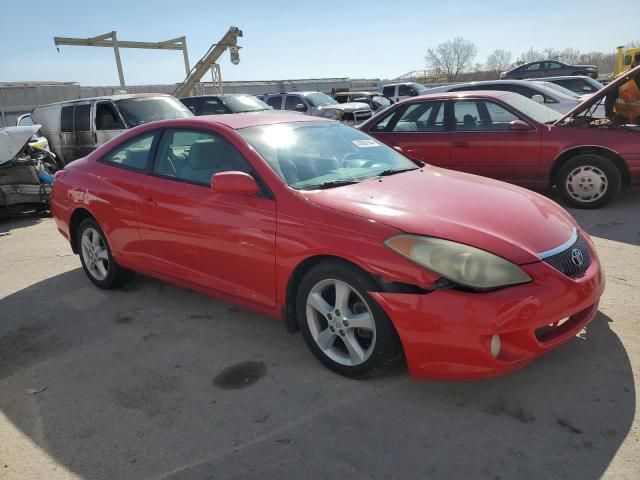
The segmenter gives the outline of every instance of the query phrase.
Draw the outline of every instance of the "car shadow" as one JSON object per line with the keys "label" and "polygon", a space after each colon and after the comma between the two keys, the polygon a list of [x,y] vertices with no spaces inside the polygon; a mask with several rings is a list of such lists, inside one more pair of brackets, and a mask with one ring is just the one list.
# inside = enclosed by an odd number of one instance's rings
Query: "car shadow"
{"label": "car shadow", "polygon": [[567,209],[584,229],[592,236],[604,238],[615,241],[635,245],[640,245],[640,225],[637,221],[640,209],[640,187],[631,189],[623,189],[618,198],[608,205],[600,209],[590,210],[569,208]]}
{"label": "car shadow", "polygon": [[52,217],[49,211],[29,211],[31,212],[18,213],[7,215],[0,214],[0,233],[9,232],[16,229],[28,227],[40,223],[43,219]]}
{"label": "car shadow", "polygon": [[[139,275],[123,290],[104,292],[91,286],[79,268],[39,282],[0,300],[0,413],[37,449],[44,452],[60,467],[85,478],[143,479],[256,478],[335,478],[356,472],[360,478],[561,478],[587,480],[601,478],[633,424],[636,402],[633,373],[625,347],[610,327],[612,320],[601,312],[579,337],[524,369],[506,376],[476,383],[412,381],[401,367],[380,378],[361,382],[347,380],[324,369],[303,346],[300,335],[288,335],[280,323],[200,294]],[[26,466],[7,464],[6,472]]]}

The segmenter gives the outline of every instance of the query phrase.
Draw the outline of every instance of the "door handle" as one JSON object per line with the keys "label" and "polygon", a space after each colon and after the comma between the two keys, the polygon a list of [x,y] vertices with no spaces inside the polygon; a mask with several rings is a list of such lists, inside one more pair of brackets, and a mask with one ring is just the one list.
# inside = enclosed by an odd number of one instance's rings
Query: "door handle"
{"label": "door handle", "polygon": [[469,142],[463,141],[453,141],[452,144],[453,146],[461,148],[468,148],[469,146]]}

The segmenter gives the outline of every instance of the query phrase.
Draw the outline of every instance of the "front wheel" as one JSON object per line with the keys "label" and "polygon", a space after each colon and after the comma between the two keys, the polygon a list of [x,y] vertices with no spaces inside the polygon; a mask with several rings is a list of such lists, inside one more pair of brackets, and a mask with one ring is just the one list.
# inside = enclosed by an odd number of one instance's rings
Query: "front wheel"
{"label": "front wheel", "polygon": [[563,165],[559,172],[557,185],[563,199],[568,205],[578,208],[592,209],[599,208],[607,204],[617,196],[621,187],[621,175],[616,166],[607,158],[597,154],[581,154],[572,158]]}
{"label": "front wheel", "polygon": [[312,353],[328,368],[342,375],[356,379],[366,378],[380,374],[392,367],[402,356],[401,342],[390,320],[384,311],[366,292],[375,289],[375,284],[368,276],[354,267],[334,262],[315,265],[303,278],[297,296],[296,311],[303,337]]}

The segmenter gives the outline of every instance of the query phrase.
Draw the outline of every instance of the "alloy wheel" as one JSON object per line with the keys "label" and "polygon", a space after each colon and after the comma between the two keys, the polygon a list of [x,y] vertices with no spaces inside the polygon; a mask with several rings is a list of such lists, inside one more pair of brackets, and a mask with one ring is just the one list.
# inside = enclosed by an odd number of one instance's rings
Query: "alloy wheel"
{"label": "alloy wheel", "polygon": [[99,232],[93,228],[87,228],[82,232],[81,243],[81,250],[85,266],[90,275],[96,280],[101,281],[105,279],[109,272],[109,254],[104,240]]}
{"label": "alloy wheel", "polygon": [[365,362],[371,355],[374,349],[376,340],[376,325],[371,310],[361,295],[350,285],[343,281],[335,279],[327,279],[319,282],[311,289],[307,297],[306,312],[306,318],[311,335],[316,344],[328,358],[344,366],[356,366]]}

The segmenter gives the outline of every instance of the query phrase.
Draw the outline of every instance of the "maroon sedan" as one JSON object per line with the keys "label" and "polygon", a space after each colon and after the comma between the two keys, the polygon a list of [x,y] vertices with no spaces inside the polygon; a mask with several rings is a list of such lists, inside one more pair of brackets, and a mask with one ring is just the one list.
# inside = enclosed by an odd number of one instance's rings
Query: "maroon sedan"
{"label": "maroon sedan", "polygon": [[619,125],[597,115],[604,110],[598,107],[610,90],[616,88],[634,75],[640,75],[640,67],[623,76],[564,116],[523,96],[511,92],[479,91],[434,94],[411,98],[396,104],[362,124],[359,128],[410,157],[435,165],[502,180],[533,189],[557,187],[566,203],[578,208],[599,208],[614,199],[622,187],[640,184],[640,126],[631,124]]}

